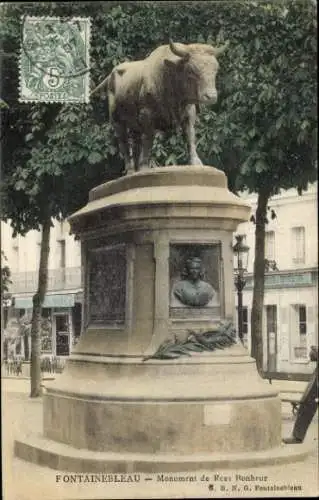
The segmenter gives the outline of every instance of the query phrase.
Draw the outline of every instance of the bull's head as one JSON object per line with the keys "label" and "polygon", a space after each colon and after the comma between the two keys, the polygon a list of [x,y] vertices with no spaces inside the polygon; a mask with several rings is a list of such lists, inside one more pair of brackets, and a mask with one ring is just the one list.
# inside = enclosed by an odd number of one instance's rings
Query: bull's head
{"label": "bull's head", "polygon": [[184,92],[187,92],[186,98],[190,102],[199,103],[197,102],[212,103],[217,102],[216,77],[219,65],[216,59],[226,50],[228,43],[220,47],[216,47],[206,44],[191,44],[187,45],[179,43],[174,43],[171,39],[169,45],[171,53],[178,57],[164,61],[170,65],[174,65],[183,74],[184,88]]}

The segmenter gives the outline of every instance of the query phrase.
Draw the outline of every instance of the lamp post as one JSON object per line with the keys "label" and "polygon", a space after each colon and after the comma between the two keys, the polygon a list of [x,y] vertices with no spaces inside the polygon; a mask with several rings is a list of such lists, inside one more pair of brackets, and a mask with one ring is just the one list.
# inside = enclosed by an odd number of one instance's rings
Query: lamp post
{"label": "lamp post", "polygon": [[244,274],[247,270],[248,265],[248,261],[249,247],[243,243],[244,235],[235,235],[236,242],[233,248],[234,253],[236,258],[235,273],[235,284],[237,292],[238,300],[238,335],[241,342],[243,342],[243,313],[242,292],[246,284],[246,282],[244,278]]}

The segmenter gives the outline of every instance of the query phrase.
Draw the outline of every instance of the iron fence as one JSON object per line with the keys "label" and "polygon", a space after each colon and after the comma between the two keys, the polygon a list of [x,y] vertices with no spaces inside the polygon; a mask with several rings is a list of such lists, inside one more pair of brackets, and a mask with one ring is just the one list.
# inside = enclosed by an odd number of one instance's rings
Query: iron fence
{"label": "iron fence", "polygon": [[4,362],[5,374],[11,376],[13,375],[18,376],[22,375],[22,368],[23,362],[21,358],[17,357],[16,358],[8,359],[4,360]]}
{"label": "iron fence", "polygon": [[[50,356],[42,356],[41,359],[40,366],[42,374],[46,373],[53,374],[57,374],[62,373],[65,366],[66,361],[66,357]],[[18,377],[23,375],[23,365],[30,367],[30,364],[24,362],[23,357],[19,356],[14,356],[14,357],[3,360],[4,375],[11,376],[18,376]]]}

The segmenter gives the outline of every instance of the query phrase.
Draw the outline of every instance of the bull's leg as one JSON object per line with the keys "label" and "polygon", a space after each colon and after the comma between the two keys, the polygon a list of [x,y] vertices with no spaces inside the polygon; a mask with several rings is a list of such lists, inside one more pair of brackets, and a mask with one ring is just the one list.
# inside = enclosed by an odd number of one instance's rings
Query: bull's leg
{"label": "bull's leg", "polygon": [[152,129],[148,131],[143,133],[141,137],[140,153],[139,156],[137,168],[138,170],[142,169],[147,168],[149,167],[151,151],[154,138],[154,133]]}
{"label": "bull's leg", "polygon": [[114,131],[117,137],[120,152],[124,159],[125,165],[126,174],[131,173],[134,171],[131,152],[130,143],[127,128],[121,124],[117,123],[118,122],[113,122]]}
{"label": "bull's leg", "polygon": [[137,166],[137,170],[149,167],[150,160],[150,156],[154,138],[155,133],[153,123],[153,119],[151,110],[146,107],[141,109],[139,116],[139,121],[141,129],[140,142],[140,152]]}
{"label": "bull's leg", "polygon": [[191,165],[202,165],[202,162],[199,157],[197,153],[196,146],[195,125],[196,117],[196,109],[195,105],[188,105],[186,111],[186,116],[183,122],[183,131],[188,144],[189,160]]}
{"label": "bull's leg", "polygon": [[141,134],[137,132],[134,132],[132,136],[133,140],[132,148],[133,162],[135,171],[138,171],[139,167],[139,162],[141,151]]}

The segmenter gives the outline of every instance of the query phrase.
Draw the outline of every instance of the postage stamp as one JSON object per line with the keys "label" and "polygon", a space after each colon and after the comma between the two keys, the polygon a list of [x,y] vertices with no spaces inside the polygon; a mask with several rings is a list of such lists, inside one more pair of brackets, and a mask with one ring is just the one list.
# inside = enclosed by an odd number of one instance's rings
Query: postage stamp
{"label": "postage stamp", "polygon": [[21,22],[20,81],[20,89],[19,102],[65,102],[63,103],[89,102],[89,92],[90,70],[89,62],[90,50],[90,18],[75,17],[70,18],[48,17],[36,17],[24,16]]}

